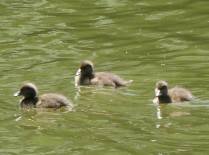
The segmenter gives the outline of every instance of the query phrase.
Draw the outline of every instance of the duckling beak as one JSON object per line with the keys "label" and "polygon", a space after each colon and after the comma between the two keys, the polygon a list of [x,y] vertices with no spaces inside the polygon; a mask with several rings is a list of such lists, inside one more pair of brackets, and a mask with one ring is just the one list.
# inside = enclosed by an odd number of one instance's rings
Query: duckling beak
{"label": "duckling beak", "polygon": [[17,92],[12,95],[16,97],[19,96],[20,96],[20,91],[17,91]]}
{"label": "duckling beak", "polygon": [[160,90],[156,88],[155,91],[155,96],[157,97],[161,96],[161,94]]}

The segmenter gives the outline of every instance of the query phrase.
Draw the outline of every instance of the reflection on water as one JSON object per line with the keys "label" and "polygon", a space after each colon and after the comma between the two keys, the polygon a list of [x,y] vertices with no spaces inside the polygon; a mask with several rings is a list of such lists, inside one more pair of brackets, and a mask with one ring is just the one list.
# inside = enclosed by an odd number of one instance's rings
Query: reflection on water
{"label": "reflection on water", "polygon": [[157,119],[162,119],[162,118],[161,114],[162,116],[160,106],[157,106],[156,110],[157,108]]}
{"label": "reflection on water", "polygon": [[[209,16],[208,1],[181,0],[173,1],[154,1],[148,0],[144,1],[112,0],[71,1],[45,0],[28,1],[24,0],[0,0],[0,7],[1,11],[0,18],[1,22],[0,45],[0,67],[1,71],[0,82],[0,135],[1,141],[0,154],[123,154],[207,154],[209,133],[208,116],[208,91],[209,87],[208,70],[209,63],[208,40],[209,33],[208,20]],[[18,102],[12,95],[23,81],[30,81],[40,85],[40,94],[48,92],[56,92],[64,94],[76,104],[74,112],[54,112],[34,111],[24,112],[19,109]],[[92,60],[100,71],[110,71],[127,79],[134,79],[133,84],[126,88],[117,89],[90,87],[81,87],[79,91],[74,86],[74,75],[80,61],[86,59]],[[190,89],[197,98],[194,102],[182,105],[173,105],[153,106],[152,101],[155,84],[157,80],[166,80],[173,84],[182,85]]]}
{"label": "reflection on water", "polygon": [[[156,108],[156,113],[157,119],[160,119],[158,120],[162,119],[166,117],[175,117],[186,116],[191,115],[191,113],[184,111],[183,112],[181,108],[183,106],[183,107],[187,106],[186,107],[193,107],[192,105],[190,106],[190,104],[188,103],[172,103],[172,105],[170,104],[166,105],[166,104],[161,105],[157,105]],[[169,111],[167,110],[169,109],[165,109],[165,105],[166,107],[167,108],[167,106],[175,106],[171,109],[175,111]],[[182,106],[181,107],[180,107],[178,106]]]}

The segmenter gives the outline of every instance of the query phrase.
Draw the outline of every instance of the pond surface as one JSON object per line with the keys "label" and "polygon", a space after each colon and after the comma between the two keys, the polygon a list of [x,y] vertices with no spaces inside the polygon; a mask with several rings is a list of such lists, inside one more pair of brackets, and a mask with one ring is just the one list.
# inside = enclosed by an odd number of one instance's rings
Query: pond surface
{"label": "pond surface", "polygon": [[[203,0],[162,0],[158,1],[148,0],[91,0],[87,1],[83,0],[72,1],[68,0],[0,0],[0,22],[0,71],[0,155],[38,155],[70,155],[130,155],[135,154],[167,155],[182,154],[191,155],[208,154],[209,134],[209,28],[209,1]],[[24,81],[34,82],[39,88],[40,94],[48,92],[59,92],[71,99],[75,105],[75,112],[20,111],[18,104],[19,97],[15,99],[12,95]],[[79,66],[80,60],[88,59],[94,62],[97,71],[110,71],[119,75],[125,79],[131,79],[135,82],[128,87],[119,89],[88,87],[82,87],[79,95],[74,86],[74,74]],[[177,85],[183,86],[191,90],[196,97],[195,101],[178,106],[172,105],[157,107],[152,104],[154,93],[155,82],[162,79],[168,81],[171,87]]]}

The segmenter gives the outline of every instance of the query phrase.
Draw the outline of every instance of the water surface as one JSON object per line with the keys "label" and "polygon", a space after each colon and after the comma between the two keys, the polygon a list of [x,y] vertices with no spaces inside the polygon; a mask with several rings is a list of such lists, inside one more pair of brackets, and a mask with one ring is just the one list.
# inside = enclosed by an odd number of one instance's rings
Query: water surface
{"label": "water surface", "polygon": [[[34,155],[71,154],[75,155],[92,154],[124,155],[139,154],[168,155],[173,154],[208,154],[209,128],[208,122],[209,118],[209,78],[209,54],[208,50],[209,34],[209,2],[202,0],[198,1],[192,0],[162,0],[158,1],[144,0],[140,1],[134,0],[92,0],[88,1],[80,0],[75,1],[41,0],[32,1],[28,0],[1,0],[0,5],[0,31],[0,68],[1,72],[0,81],[0,154],[7,155],[26,154]],[[19,109],[18,102],[12,95],[24,81],[33,81],[39,88],[40,93],[57,92],[64,94],[73,101],[76,106],[74,113],[34,111],[24,112]],[[119,75],[126,79],[131,79],[135,81],[130,87],[121,89],[86,87],[82,87],[79,96],[74,86],[74,75],[82,59],[88,59],[94,62],[97,71],[110,71]],[[167,105],[158,108],[152,104],[155,82],[162,79],[167,80],[171,86],[178,85],[183,86],[191,90],[196,97],[194,102],[178,106]],[[161,120],[157,115],[160,109]]]}

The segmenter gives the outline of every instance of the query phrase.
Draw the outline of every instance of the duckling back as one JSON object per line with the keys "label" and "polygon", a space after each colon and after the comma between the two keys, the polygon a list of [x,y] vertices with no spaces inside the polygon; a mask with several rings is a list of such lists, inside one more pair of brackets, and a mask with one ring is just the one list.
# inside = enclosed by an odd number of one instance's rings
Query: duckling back
{"label": "duckling back", "polygon": [[194,98],[193,97],[192,93],[188,90],[184,88],[178,87],[176,85],[176,87],[169,89],[168,93],[172,100],[172,102],[177,102],[190,101]]}
{"label": "duckling back", "polygon": [[126,86],[132,82],[132,80],[127,81],[122,79],[122,78],[115,74],[107,72],[99,72],[95,74],[95,79],[92,80],[92,83],[97,84],[97,83],[101,85],[110,86],[118,87],[122,86]]}
{"label": "duckling back", "polygon": [[39,100],[36,105],[37,108],[55,108],[68,107],[73,108],[73,104],[64,96],[60,94],[52,93],[46,93],[48,94],[44,94],[39,97]]}

